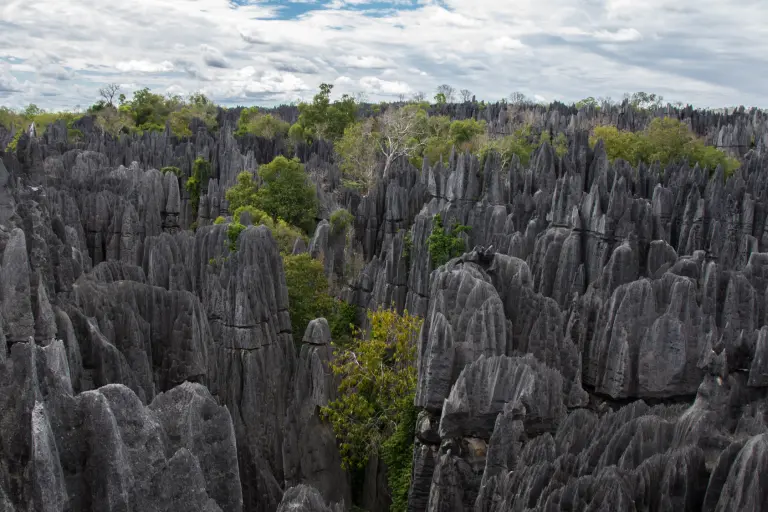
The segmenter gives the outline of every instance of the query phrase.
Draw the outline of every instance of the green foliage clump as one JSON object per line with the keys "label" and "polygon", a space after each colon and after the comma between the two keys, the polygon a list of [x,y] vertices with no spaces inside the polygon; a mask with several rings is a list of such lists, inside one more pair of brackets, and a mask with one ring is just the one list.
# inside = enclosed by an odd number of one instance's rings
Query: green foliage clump
{"label": "green foliage clump", "polygon": [[298,143],[304,141],[308,141],[309,138],[305,132],[303,127],[299,123],[295,123],[291,125],[288,131],[288,138],[295,143]]}
{"label": "green foliage clump", "polygon": [[130,133],[135,130],[135,123],[129,108],[124,106],[117,108],[110,106],[104,106],[103,108],[95,112],[96,119],[96,123],[104,132],[116,137],[122,133]]}
{"label": "green foliage clump", "polygon": [[226,191],[225,197],[228,202],[230,212],[235,213],[235,211],[246,206],[252,206],[257,204],[258,200],[257,196],[258,186],[252,174],[247,171],[241,171],[237,177],[237,183]]}
{"label": "green foliage clump", "polygon": [[250,108],[245,108],[241,111],[235,134],[237,136],[243,136],[249,133],[260,137],[271,138],[288,135],[290,124],[269,114],[260,114],[257,107]]}
{"label": "green foliage clump", "polygon": [[393,308],[367,312],[371,327],[369,336],[365,337],[358,331],[348,347],[338,348],[331,366],[334,373],[341,377],[337,399],[321,409],[322,416],[331,423],[339,443],[344,468],[351,470],[363,469],[371,456],[380,455],[387,464],[388,482],[393,503],[392,510],[404,510],[410,480],[415,418],[414,399],[417,379],[416,362],[416,343],[422,320],[405,311],[401,316]]}
{"label": "green foliage clump", "polygon": [[325,317],[329,323],[332,339],[334,344],[341,347],[347,346],[351,343],[357,321],[357,308],[353,305],[340,299],[331,298],[330,311],[326,312]]}
{"label": "green foliage clump", "polygon": [[507,165],[516,155],[523,166],[527,166],[530,162],[531,156],[536,146],[535,145],[532,138],[532,131],[529,124],[515,130],[512,134],[502,137],[493,139],[487,142],[480,150],[480,155],[483,160],[487,157],[488,153],[492,151],[498,152],[501,157],[502,165]]}
{"label": "green foliage clump", "polygon": [[317,201],[315,188],[309,181],[303,166],[296,157],[290,160],[282,156],[278,156],[271,162],[260,167],[258,173],[263,183],[256,193],[256,201],[254,205],[270,214],[274,220],[281,219],[292,225],[301,227],[309,231],[314,221],[317,208]]}
{"label": "green foliage clump", "polygon": [[223,216],[218,216],[214,221],[214,225],[218,225],[223,224],[227,221],[226,220]]}
{"label": "green foliage clump", "polygon": [[182,172],[181,169],[175,166],[167,166],[160,169],[163,174],[169,173],[173,174],[179,178],[183,177],[182,176]]}
{"label": "green foliage clump", "polygon": [[339,234],[344,233],[354,220],[354,218],[350,212],[344,208],[340,208],[331,213],[330,218],[330,222],[331,232],[334,234]]}
{"label": "green foliage clump", "polygon": [[208,183],[210,176],[211,167],[208,161],[200,157],[198,157],[193,164],[193,170],[192,175],[187,181],[185,186],[190,195],[190,203],[192,210],[193,218],[197,219],[200,197],[207,189]]}
{"label": "green foliage clump", "polygon": [[144,88],[134,92],[132,100],[121,106],[124,110],[128,110],[133,118],[136,129],[143,131],[163,131],[165,128],[165,122],[173,111],[172,104],[165,99],[162,95],[152,93],[149,88]]}
{"label": "green foliage clump", "polygon": [[684,122],[673,118],[654,118],[646,130],[639,132],[619,130],[613,126],[601,126],[594,129],[590,142],[594,146],[599,139],[603,139],[607,156],[611,161],[619,158],[637,166],[640,162],[651,164],[657,161],[663,166],[669,163],[685,159],[692,164],[697,163],[713,172],[720,164],[728,177],[740,166],[740,162],[714,147],[708,146],[690,130]]}
{"label": "green foliage clump", "polygon": [[323,138],[328,140],[335,141],[341,138],[347,126],[355,122],[357,111],[357,105],[352,97],[346,94],[331,104],[330,95],[333,85],[322,83],[320,87],[320,92],[314,96],[312,103],[299,103],[298,107],[299,113],[298,128],[293,129],[295,135],[301,132],[306,139],[315,138]]}
{"label": "green foliage clump", "polygon": [[380,150],[378,144],[379,133],[374,130],[374,123],[372,119],[353,123],[346,127],[341,138],[334,143],[334,148],[339,161],[339,166],[342,172],[342,185],[362,192],[366,191],[373,183]]}
{"label": "green foliage clump", "polygon": [[441,216],[438,214],[433,217],[433,228],[427,240],[428,251],[431,258],[433,268],[439,267],[455,257],[461,256],[466,250],[466,243],[458,234],[469,231],[470,227],[468,226],[455,223],[452,229],[447,230],[443,225]]}
{"label": "green foliage clump", "polygon": [[590,96],[579,101],[575,104],[576,109],[581,109],[586,107],[590,107],[599,110],[600,108],[598,101],[593,97]]}
{"label": "green foliage clump", "polygon": [[82,131],[74,127],[74,123],[83,117],[81,114],[69,112],[49,112],[42,109],[33,103],[21,110],[16,111],[6,107],[0,107],[0,125],[10,131],[14,131],[14,137],[10,140],[5,149],[7,151],[15,151],[17,148],[18,141],[23,133],[28,131],[31,124],[35,123],[36,134],[41,137],[46,131],[48,126],[60,120],[65,120],[67,128],[67,132],[68,138],[72,143],[82,139],[83,135]]}
{"label": "green foliage clump", "polygon": [[294,340],[297,345],[301,343],[304,333],[309,322],[316,318],[324,316],[330,305],[331,298],[328,294],[328,281],[325,275],[322,262],[311,258],[310,254],[305,253],[296,255],[283,254],[283,263],[288,291],[289,309]]}
{"label": "green foliage clump", "polygon": [[299,226],[308,231],[313,223],[317,207],[316,191],[309,182],[303,166],[297,158],[289,160],[283,156],[278,156],[271,162],[260,167],[258,173],[263,183],[259,188],[250,172],[245,171],[238,174],[238,182],[226,192],[225,196],[232,212],[246,206],[250,206],[268,213],[276,224],[281,219],[294,226]]}
{"label": "green foliage clump", "polygon": [[15,152],[17,148],[19,139],[20,139],[23,133],[23,130],[19,129],[8,143],[6,147],[6,151],[13,152]]}
{"label": "green foliage clump", "polygon": [[413,404],[413,396],[404,398],[401,403],[396,426],[391,436],[384,441],[381,446],[381,455],[387,467],[387,476],[391,499],[390,512],[405,512],[408,508],[408,498],[411,482],[413,455],[413,440],[416,427],[418,413],[417,409]]}
{"label": "green foliage clump", "polygon": [[247,228],[236,219],[227,226],[227,231],[228,247],[231,253],[237,251],[237,242],[241,232]]}
{"label": "green foliage clump", "polygon": [[550,143],[558,157],[562,157],[566,155],[568,150],[568,140],[566,136],[562,131],[558,133],[553,141],[549,131],[545,130],[541,134],[539,140],[539,146],[543,144],[545,141]]}
{"label": "green foliage clump", "polygon": [[334,343],[344,345],[349,343],[356,323],[357,311],[355,307],[341,300],[330,296],[328,280],[325,275],[322,261],[314,259],[307,253],[295,255],[283,253],[283,261],[289,300],[289,312],[291,320],[294,341],[297,347],[300,345],[307,326],[312,319],[323,317],[328,321]]}
{"label": "green foliage clump", "polygon": [[251,220],[254,225],[264,225],[269,228],[276,242],[281,253],[289,255],[292,251],[296,240],[300,238],[306,242],[308,241],[307,236],[298,228],[287,223],[281,219],[274,221],[267,213],[252,206],[241,206],[234,211],[234,218],[239,220],[242,212],[248,211],[251,217]]}
{"label": "green foliage clump", "polygon": [[176,136],[188,137],[193,136],[189,126],[194,118],[201,119],[209,130],[214,130],[218,127],[217,114],[217,109],[214,103],[201,93],[195,93],[190,96],[188,100],[184,101],[176,97],[166,100],[170,108],[174,109],[168,116],[170,122],[171,130]]}
{"label": "green foliage clump", "polygon": [[486,125],[485,121],[478,121],[474,119],[467,119],[465,120],[459,120],[451,122],[449,129],[449,134],[454,144],[460,147],[471,142],[476,136],[486,133]]}

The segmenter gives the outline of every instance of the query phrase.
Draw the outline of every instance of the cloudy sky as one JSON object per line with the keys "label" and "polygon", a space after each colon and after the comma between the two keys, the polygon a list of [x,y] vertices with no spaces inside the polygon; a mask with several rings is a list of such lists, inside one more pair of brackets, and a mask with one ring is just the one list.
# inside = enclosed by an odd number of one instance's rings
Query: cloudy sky
{"label": "cloudy sky", "polygon": [[86,107],[98,99],[98,87],[117,82],[127,94],[146,86],[155,92],[187,94],[198,90],[227,105],[270,105],[311,98],[321,82],[335,83],[334,94],[365,92],[370,100],[391,100],[421,91],[431,98],[440,83],[471,90],[479,99],[495,101],[517,91],[542,100],[574,101],[587,96],[620,98],[623,92],[646,91],[662,94],[667,100],[689,102],[701,107],[743,105],[768,107],[768,0],[395,0],[390,2],[365,0],[1,0],[0,5],[0,105],[19,107],[33,102],[46,109]]}

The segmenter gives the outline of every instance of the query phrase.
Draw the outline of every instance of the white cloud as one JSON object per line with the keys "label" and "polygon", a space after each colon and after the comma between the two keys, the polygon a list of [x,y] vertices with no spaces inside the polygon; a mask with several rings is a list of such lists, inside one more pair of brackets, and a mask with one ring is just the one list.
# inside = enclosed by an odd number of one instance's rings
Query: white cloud
{"label": "white cloud", "polygon": [[[18,107],[33,101],[45,108],[93,104],[103,83],[118,82],[163,92],[174,86],[187,91],[204,90],[220,101],[269,105],[301,95],[311,97],[321,82],[336,83],[333,94],[366,92],[372,102],[419,90],[431,97],[437,84],[445,83],[471,90],[479,99],[498,100],[514,90],[569,101],[588,96],[620,97],[623,92],[644,90],[703,106],[764,103],[768,80],[768,45],[763,20],[768,12],[766,1],[669,0],[515,0],[420,0],[416,9],[382,11],[367,16],[365,9],[383,5],[369,0],[337,0],[333,7],[311,10],[314,0],[302,1],[300,18],[280,19],[282,8],[256,0],[236,9],[229,0],[137,0],[127,3],[86,0],[5,0],[1,3],[0,60],[8,61],[0,70],[0,103]],[[414,2],[397,0],[399,6]]]}
{"label": "white cloud", "polygon": [[173,64],[168,61],[156,62],[152,62],[145,60],[131,60],[129,61],[119,62],[114,66],[119,70],[125,72],[154,73],[168,72],[173,70],[174,68]]}
{"label": "white cloud", "polygon": [[392,81],[382,80],[376,77],[370,76],[360,78],[359,83],[362,87],[364,92],[371,93],[378,93],[382,95],[391,95],[408,94],[412,92],[411,87],[406,83],[398,81]]}
{"label": "white cloud", "polygon": [[393,66],[396,64],[390,59],[370,55],[366,56],[356,56],[346,55],[338,58],[337,61],[338,65],[350,68],[365,69],[385,69]]}
{"label": "white cloud", "polygon": [[218,49],[206,44],[200,44],[200,50],[205,64],[211,67],[218,68],[229,68],[230,64],[227,58]]}

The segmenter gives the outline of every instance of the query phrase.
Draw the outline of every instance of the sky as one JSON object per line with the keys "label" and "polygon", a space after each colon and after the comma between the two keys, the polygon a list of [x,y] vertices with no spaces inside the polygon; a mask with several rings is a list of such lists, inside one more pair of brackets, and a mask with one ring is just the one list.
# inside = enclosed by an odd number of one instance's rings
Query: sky
{"label": "sky", "polygon": [[768,106],[768,1],[762,0],[196,0],[3,0],[0,4],[0,105],[18,108],[33,103],[47,110],[86,108],[99,99],[99,87],[116,82],[128,97],[143,86],[163,95],[202,92],[222,105],[271,105],[311,99],[322,82],[334,84],[333,95],[364,93],[369,101],[392,101],[421,92],[431,99],[437,86],[444,83],[471,91],[479,100],[496,101],[518,91],[539,101],[575,101],[589,96],[619,99],[625,92],[646,91],[699,107]]}

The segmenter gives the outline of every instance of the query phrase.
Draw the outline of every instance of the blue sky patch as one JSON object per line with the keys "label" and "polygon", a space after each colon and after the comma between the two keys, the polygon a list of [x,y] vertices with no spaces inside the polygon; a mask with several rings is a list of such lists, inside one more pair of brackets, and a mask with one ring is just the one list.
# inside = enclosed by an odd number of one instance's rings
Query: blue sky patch
{"label": "blue sky patch", "polygon": [[338,3],[332,0],[304,0],[300,1],[280,0],[230,0],[234,9],[250,5],[258,5],[275,8],[278,12],[277,19],[286,20],[296,19],[310,12],[335,7],[344,10],[359,12],[371,17],[382,17],[397,11],[414,10],[420,7],[419,2],[415,0],[379,1],[374,0],[363,3],[345,3],[339,8]]}

